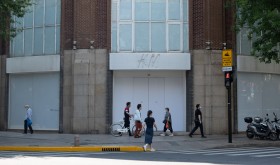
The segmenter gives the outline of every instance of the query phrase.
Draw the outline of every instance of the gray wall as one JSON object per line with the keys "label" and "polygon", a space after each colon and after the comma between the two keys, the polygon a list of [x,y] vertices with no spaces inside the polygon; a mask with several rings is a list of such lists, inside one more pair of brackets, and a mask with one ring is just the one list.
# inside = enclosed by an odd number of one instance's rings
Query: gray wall
{"label": "gray wall", "polygon": [[63,133],[103,133],[107,132],[106,115],[106,98],[107,90],[108,54],[107,50],[100,49],[96,50],[84,49],[78,50],[68,50],[64,51],[63,60],[63,120]]}

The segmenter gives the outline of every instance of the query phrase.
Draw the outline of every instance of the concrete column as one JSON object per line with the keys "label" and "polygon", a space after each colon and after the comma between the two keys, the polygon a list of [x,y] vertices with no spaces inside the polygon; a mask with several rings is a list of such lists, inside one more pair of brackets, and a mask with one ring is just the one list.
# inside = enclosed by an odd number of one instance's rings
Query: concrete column
{"label": "concrete column", "polygon": [[99,50],[82,49],[82,50],[65,51],[64,64],[64,92],[63,99],[64,129],[66,132],[79,133],[106,133],[106,101],[107,79],[106,81],[107,73],[107,61],[108,55],[106,50],[99,49]]}
{"label": "concrete column", "polygon": [[199,104],[198,103],[202,105],[203,120],[204,124],[205,132],[208,134],[222,134],[227,132],[227,107],[226,103],[227,95],[226,90],[224,86],[224,80],[221,63],[221,51],[211,50],[196,50],[192,52],[193,64],[193,68],[194,86],[193,84],[194,92],[194,98],[193,105]]}

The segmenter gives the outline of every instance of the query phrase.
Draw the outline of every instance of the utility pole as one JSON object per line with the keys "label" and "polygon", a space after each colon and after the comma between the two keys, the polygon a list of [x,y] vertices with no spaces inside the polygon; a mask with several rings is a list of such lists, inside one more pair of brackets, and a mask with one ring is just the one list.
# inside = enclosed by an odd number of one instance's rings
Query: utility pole
{"label": "utility pole", "polygon": [[232,50],[230,49],[226,49],[226,43],[224,43],[224,49],[222,53],[222,62],[223,66],[222,69],[225,74],[225,86],[227,90],[228,100],[227,98],[228,116],[228,143],[232,143],[232,123],[231,100],[231,84],[233,80],[232,75]]}

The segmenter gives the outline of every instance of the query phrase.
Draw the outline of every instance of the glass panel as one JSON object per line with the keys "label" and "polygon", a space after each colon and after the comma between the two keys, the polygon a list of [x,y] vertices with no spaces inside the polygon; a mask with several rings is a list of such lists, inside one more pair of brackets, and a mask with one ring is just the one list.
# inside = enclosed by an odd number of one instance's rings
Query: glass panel
{"label": "glass panel", "polygon": [[131,20],[132,18],[132,1],[130,0],[120,0],[120,7],[119,12],[120,12],[119,14],[120,20]]}
{"label": "glass panel", "polygon": [[149,15],[150,17],[149,11],[150,13],[149,6],[149,0],[135,0],[135,20],[138,21],[142,21],[149,20]]}
{"label": "glass panel", "polygon": [[180,0],[168,0],[169,10],[168,15],[168,19],[171,20],[180,20]]}
{"label": "glass panel", "polygon": [[44,0],[35,0],[35,18],[34,22],[35,26],[43,26],[44,16]]}
{"label": "glass panel", "polygon": [[188,0],[183,0],[183,18],[184,16],[183,21],[186,22],[188,21],[188,15],[189,17],[188,10],[189,12],[188,7]]}
{"label": "glass panel", "polygon": [[169,27],[169,50],[174,51],[179,51],[180,49],[180,25],[178,24],[170,24]]}
{"label": "glass panel", "polygon": [[152,0],[151,5],[151,19],[154,21],[165,21],[166,17],[166,4],[165,0]]}
{"label": "glass panel", "polygon": [[189,24],[187,24],[185,23],[183,27],[184,28],[183,31],[183,48],[184,52],[189,52]]}
{"label": "glass panel", "polygon": [[30,6],[27,12],[24,17],[24,25],[25,29],[27,27],[33,27],[33,8],[34,7]]}
{"label": "glass panel", "polygon": [[54,25],[55,23],[55,12],[56,4],[56,0],[47,0],[45,1],[46,5],[45,10],[46,10],[45,19],[45,24],[48,25]]}
{"label": "glass panel", "polygon": [[152,31],[152,46],[151,44],[152,48],[152,51],[155,52],[165,52],[166,50],[166,28],[165,23],[152,23],[152,27],[151,25]]}
{"label": "glass panel", "polygon": [[56,24],[61,24],[61,0],[57,0],[57,6],[56,19]]}
{"label": "glass panel", "polygon": [[132,28],[131,24],[121,24],[119,27],[119,49],[122,51],[131,51],[132,49]]}
{"label": "glass panel", "polygon": [[24,30],[24,55],[32,55],[32,51],[33,39],[33,29],[26,29],[28,30]]}
{"label": "glass panel", "polygon": [[60,27],[59,25],[56,29],[56,54],[60,54]]}
{"label": "glass panel", "polygon": [[112,39],[111,43],[112,41],[111,45],[111,48],[112,52],[117,52],[117,27],[116,23],[112,23],[112,36],[110,37],[112,37],[111,41]]}
{"label": "glass panel", "polygon": [[46,27],[45,30],[45,45],[44,50],[45,48],[44,54],[55,54],[55,27]]}
{"label": "glass panel", "polygon": [[34,37],[34,54],[37,55],[42,55],[43,53],[43,28],[35,28]]}
{"label": "glass panel", "polygon": [[251,42],[248,38],[248,36],[249,30],[246,28],[242,29],[241,30],[241,54],[246,55],[250,55],[251,49]]}
{"label": "glass panel", "polygon": [[149,23],[135,23],[135,50],[138,51],[149,51]]}
{"label": "glass panel", "polygon": [[23,54],[23,32],[19,32],[21,33],[18,33],[14,39],[14,56],[22,56]]}
{"label": "glass panel", "polygon": [[17,18],[16,16],[15,21],[15,27],[19,29],[22,29],[23,25],[23,18]]}

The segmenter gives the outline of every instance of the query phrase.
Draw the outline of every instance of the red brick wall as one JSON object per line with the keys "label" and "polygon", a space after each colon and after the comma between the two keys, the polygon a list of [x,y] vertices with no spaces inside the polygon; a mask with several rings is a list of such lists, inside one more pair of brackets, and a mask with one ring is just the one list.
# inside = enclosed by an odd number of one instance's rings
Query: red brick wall
{"label": "red brick wall", "polygon": [[111,0],[62,0],[62,7],[61,40],[61,44],[62,50],[67,50],[72,49],[72,44],[74,40],[77,41],[77,49],[89,49],[90,45],[90,41],[94,41],[94,47],[98,49],[108,49],[110,44],[110,22]]}
{"label": "red brick wall", "polygon": [[226,0],[189,0],[190,8],[190,49],[206,49],[206,42],[209,41],[211,42],[211,49],[215,50],[218,49],[222,49],[222,43],[227,42],[228,48],[232,47],[234,43],[234,39],[233,22],[233,10],[225,8],[225,4]]}

